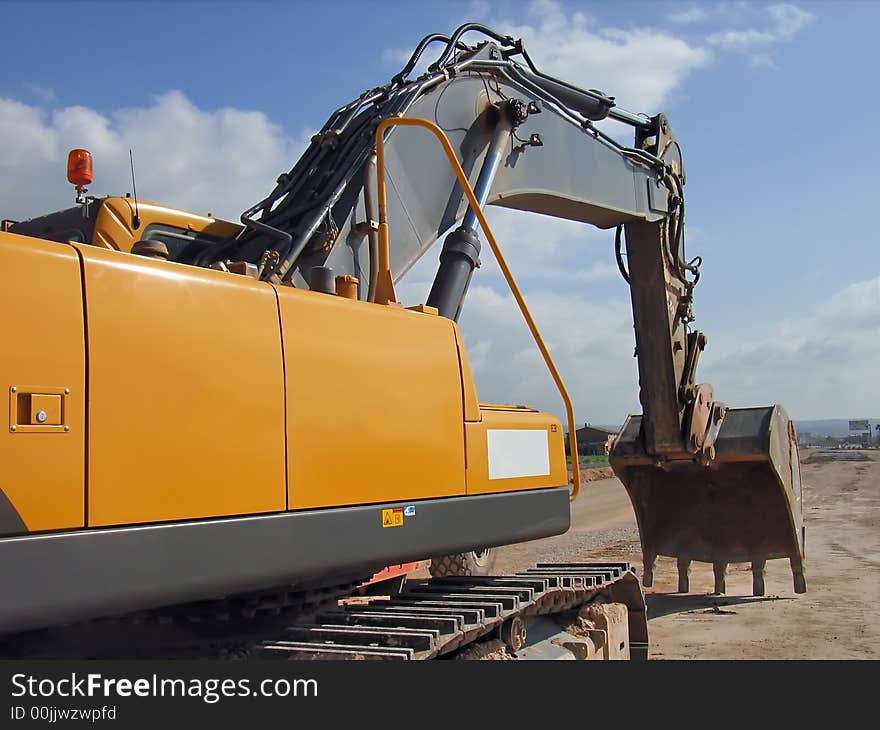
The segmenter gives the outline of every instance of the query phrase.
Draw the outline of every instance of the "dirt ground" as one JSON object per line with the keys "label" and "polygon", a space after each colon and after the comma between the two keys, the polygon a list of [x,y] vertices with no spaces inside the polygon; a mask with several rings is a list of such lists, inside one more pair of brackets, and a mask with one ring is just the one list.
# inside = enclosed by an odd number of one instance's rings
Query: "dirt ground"
{"label": "dirt ground", "polygon": [[[880,451],[839,452],[803,451],[802,475],[806,525],[806,572],[808,593],[795,595],[787,559],[767,562],[765,597],[752,597],[749,564],[729,566],[726,596],[713,595],[712,565],[693,563],[689,594],[676,594],[677,574],[674,560],[659,558],[653,588],[647,590],[651,659],[847,659],[880,657]],[[641,574],[640,551],[633,512],[623,486],[614,478],[589,483],[573,506],[571,531],[563,535],[500,549],[495,567],[497,572],[519,571],[539,561],[629,560]]]}

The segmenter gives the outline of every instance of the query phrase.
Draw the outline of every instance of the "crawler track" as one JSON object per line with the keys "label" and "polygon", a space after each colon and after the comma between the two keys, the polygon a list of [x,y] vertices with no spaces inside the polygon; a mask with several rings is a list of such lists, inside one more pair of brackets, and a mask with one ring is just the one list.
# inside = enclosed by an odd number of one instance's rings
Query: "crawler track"
{"label": "crawler track", "polygon": [[599,599],[626,604],[629,620],[630,656],[636,659],[647,659],[647,629],[644,598],[634,572],[628,563],[540,563],[534,568],[514,575],[491,577],[435,578],[388,599],[319,613],[314,623],[296,625],[285,629],[281,636],[263,642],[251,649],[250,655],[278,659],[361,659],[422,660],[447,657],[476,642],[505,636],[505,629],[516,619],[567,614]]}
{"label": "crawler track", "polygon": [[[0,643],[0,658],[188,658],[371,659],[420,660],[452,657],[467,646],[476,654],[487,653],[485,642],[506,643],[515,654],[531,622],[542,618],[557,619],[549,632],[544,625],[541,633],[578,641],[563,628],[579,609],[593,602],[622,603],[628,608],[630,657],[647,659],[647,629],[644,598],[634,572],[628,563],[541,563],[525,572],[495,577],[441,577],[411,586],[395,596],[353,605],[339,598],[352,595],[357,584],[300,592],[276,592],[233,600],[192,604],[4,638]],[[571,653],[555,647],[550,653],[532,652],[535,658],[556,658],[557,653],[571,659]]]}

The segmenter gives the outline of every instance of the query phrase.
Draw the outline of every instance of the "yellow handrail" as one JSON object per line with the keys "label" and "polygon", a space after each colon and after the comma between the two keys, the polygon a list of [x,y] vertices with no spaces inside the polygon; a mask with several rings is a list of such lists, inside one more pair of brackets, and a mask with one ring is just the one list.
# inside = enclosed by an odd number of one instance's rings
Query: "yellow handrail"
{"label": "yellow handrail", "polygon": [[464,193],[479,222],[502,272],[550,372],[566,408],[569,431],[569,441],[572,463],[573,486],[570,498],[572,502],[578,495],[581,485],[573,407],[568,392],[530,313],[466,176],[447,137],[438,126],[426,119],[403,117],[388,117],[379,123],[376,130],[377,193],[379,219],[378,232],[379,246],[376,302],[385,304],[396,301],[390,269],[390,252],[384,160],[384,133],[388,128],[396,126],[411,126],[424,128],[433,133],[440,143]]}

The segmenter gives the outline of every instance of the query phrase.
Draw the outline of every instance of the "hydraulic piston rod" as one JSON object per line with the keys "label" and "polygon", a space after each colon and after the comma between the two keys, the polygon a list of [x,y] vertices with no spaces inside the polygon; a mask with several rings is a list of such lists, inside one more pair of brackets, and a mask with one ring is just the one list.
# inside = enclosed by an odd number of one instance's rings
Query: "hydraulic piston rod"
{"label": "hydraulic piston rod", "polygon": [[[440,264],[426,303],[437,308],[440,315],[457,321],[475,268],[480,264],[479,257],[481,246],[477,230],[478,220],[475,212],[471,206],[464,217],[461,225],[446,237],[440,257]],[[501,162],[504,150],[514,126],[514,119],[504,104],[499,109],[498,118],[488,150],[474,188],[475,195],[481,209],[484,207]]]}

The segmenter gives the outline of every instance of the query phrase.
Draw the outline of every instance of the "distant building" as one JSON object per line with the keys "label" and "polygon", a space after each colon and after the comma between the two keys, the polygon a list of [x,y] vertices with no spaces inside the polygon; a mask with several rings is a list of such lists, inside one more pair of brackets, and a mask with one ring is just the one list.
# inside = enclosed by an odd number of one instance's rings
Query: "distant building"
{"label": "distant building", "polygon": [[[598,426],[593,426],[589,424],[585,424],[585,426],[576,430],[577,446],[579,454],[586,455],[606,455],[605,447],[609,436],[613,436],[617,434],[617,430],[613,430]],[[570,453],[568,446],[568,440],[566,437],[566,454]]]}

